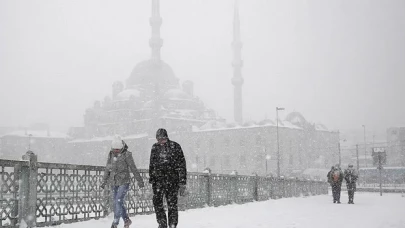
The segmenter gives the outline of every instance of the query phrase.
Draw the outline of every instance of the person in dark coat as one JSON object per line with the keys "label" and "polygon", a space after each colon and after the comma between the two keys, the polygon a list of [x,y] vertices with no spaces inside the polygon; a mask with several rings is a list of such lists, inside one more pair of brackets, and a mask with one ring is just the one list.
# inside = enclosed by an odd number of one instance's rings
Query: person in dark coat
{"label": "person in dark coat", "polygon": [[104,174],[103,181],[100,187],[104,189],[107,183],[111,183],[112,190],[114,197],[114,219],[111,228],[117,228],[121,217],[124,221],[124,228],[128,228],[132,222],[129,218],[125,205],[124,199],[129,189],[130,179],[130,171],[132,172],[136,180],[139,187],[142,188],[144,187],[144,183],[142,178],[139,173],[132,156],[132,153],[128,151],[128,147],[121,137],[117,135],[113,138],[111,149],[108,155],[107,162]]}
{"label": "person in dark coat", "polygon": [[332,166],[331,169],[327,174],[327,179],[328,183],[332,186],[332,182],[330,180],[330,176],[334,169],[334,166]]}
{"label": "person in dark coat", "polygon": [[[156,138],[158,142],[153,145],[151,151],[149,170],[149,181],[152,185],[153,193],[153,201],[157,222],[159,224],[159,228],[167,228],[167,220],[170,228],[175,228],[178,223],[178,208],[177,204],[179,192],[181,196],[185,194],[186,188],[187,175],[186,162],[181,146],[177,143],[169,139],[166,129],[159,129],[156,133]],[[165,197],[168,205],[168,220],[163,205],[163,197]]]}
{"label": "person in dark coat", "polygon": [[337,203],[339,204],[341,203],[340,200],[341,186],[343,181],[343,177],[344,175],[342,171],[339,166],[340,165],[335,165],[333,170],[330,174],[328,179],[331,184],[333,197],[333,203]]}
{"label": "person in dark coat", "polygon": [[354,193],[356,190],[356,182],[358,178],[358,175],[352,164],[349,164],[348,167],[349,168],[345,170],[344,174],[344,178],[346,181],[347,188],[348,192],[349,200],[348,204],[354,204]]}

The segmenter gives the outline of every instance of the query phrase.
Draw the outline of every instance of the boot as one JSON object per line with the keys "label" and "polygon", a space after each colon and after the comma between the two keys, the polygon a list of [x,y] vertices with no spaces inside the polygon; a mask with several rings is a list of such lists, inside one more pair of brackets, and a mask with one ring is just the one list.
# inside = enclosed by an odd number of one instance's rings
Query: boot
{"label": "boot", "polygon": [[129,227],[132,223],[132,222],[129,218],[125,218],[127,219],[124,219],[124,228],[129,228]]}

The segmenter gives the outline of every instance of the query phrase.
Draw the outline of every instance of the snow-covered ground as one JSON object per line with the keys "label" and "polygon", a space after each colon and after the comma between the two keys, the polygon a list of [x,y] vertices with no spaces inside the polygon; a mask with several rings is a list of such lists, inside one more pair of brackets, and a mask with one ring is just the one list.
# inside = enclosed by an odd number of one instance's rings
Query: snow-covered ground
{"label": "snow-covered ground", "polygon": [[[331,195],[316,196],[303,198],[289,198],[250,203],[242,205],[231,205],[214,208],[213,207],[179,212],[179,223],[178,228],[269,228],[273,227],[282,228],[371,228],[405,228],[405,196],[401,194],[385,194],[381,197],[376,193],[356,193],[354,206],[347,204],[347,194],[344,191],[341,198],[342,204],[333,204]],[[112,220],[112,214],[107,218],[78,223],[60,225],[58,228],[109,228]],[[142,215],[131,218],[133,222],[131,228],[157,228],[154,214],[150,215]],[[119,227],[123,227],[122,220]]]}

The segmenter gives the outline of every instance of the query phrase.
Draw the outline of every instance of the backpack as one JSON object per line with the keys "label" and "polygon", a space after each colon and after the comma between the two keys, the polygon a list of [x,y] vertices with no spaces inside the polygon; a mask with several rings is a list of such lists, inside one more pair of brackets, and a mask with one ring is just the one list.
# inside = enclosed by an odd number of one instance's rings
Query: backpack
{"label": "backpack", "polygon": [[333,180],[334,182],[338,182],[339,180],[340,175],[339,171],[335,171],[332,175]]}

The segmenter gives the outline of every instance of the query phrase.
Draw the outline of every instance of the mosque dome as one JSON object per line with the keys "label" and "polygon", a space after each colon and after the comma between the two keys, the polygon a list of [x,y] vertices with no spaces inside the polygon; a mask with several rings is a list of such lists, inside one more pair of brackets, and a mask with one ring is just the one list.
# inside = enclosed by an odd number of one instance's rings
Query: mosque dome
{"label": "mosque dome", "polygon": [[171,67],[166,63],[162,60],[158,61],[150,59],[150,60],[143,61],[137,64],[132,71],[130,76],[127,80],[127,86],[136,85],[148,85],[152,84],[159,83],[167,85],[178,85],[178,79],[175,75]]}
{"label": "mosque dome", "polygon": [[164,98],[171,100],[190,100],[193,98],[190,95],[183,91],[179,89],[170,89],[164,94]]}
{"label": "mosque dome", "polygon": [[139,90],[135,89],[127,89],[121,92],[116,95],[116,100],[128,100],[131,98],[129,97],[139,98],[141,94]]}
{"label": "mosque dome", "polygon": [[300,127],[304,127],[309,124],[306,119],[305,119],[301,113],[297,112],[292,112],[286,116],[285,120],[295,125]]}

